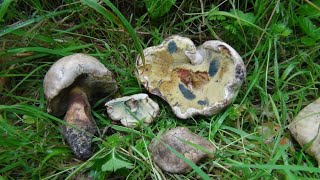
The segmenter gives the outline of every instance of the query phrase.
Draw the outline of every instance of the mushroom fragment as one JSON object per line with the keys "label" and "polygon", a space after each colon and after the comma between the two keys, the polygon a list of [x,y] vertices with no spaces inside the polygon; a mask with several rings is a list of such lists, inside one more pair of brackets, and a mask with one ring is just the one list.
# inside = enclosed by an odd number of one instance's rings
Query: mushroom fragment
{"label": "mushroom fragment", "polygon": [[[201,160],[207,157],[213,158],[211,154],[215,151],[214,146],[208,141],[197,135],[193,133],[188,129],[184,127],[177,127],[170,130],[165,133],[159,138],[154,138],[149,146],[149,150],[151,151],[154,160],[157,165],[163,170],[172,173],[186,173],[191,170],[191,167],[182,159],[178,157],[169,149],[165,146],[170,146],[185,157],[191,161],[196,164]],[[197,148],[197,146],[202,148],[208,152],[204,152]]]}
{"label": "mushroom fragment", "polygon": [[95,134],[97,130],[96,125],[91,115],[91,107],[89,102],[94,102],[97,100],[113,94],[117,91],[118,87],[112,73],[101,63],[95,58],[91,56],[79,53],[68,56],[62,58],[53,64],[46,74],[44,80],[44,92],[47,99],[47,111],[55,116],[61,116],[65,114],[64,121],[65,119],[67,125],[63,126],[63,133],[66,139],[74,153],[79,159],[85,159],[89,158],[92,152],[91,143],[93,134]]}
{"label": "mushroom fragment", "polygon": [[137,59],[136,66],[139,79],[147,90],[151,93],[159,96],[169,103],[177,117],[184,119],[197,115],[202,115],[209,116],[218,112],[231,103],[235,98],[245,78],[246,72],[242,59],[238,53],[230,46],[223,42],[215,40],[207,41],[200,46],[196,48],[193,42],[188,38],[177,36],[173,36],[166,39],[160,45],[147,48],[143,51],[145,58],[144,63],[140,55]]}
{"label": "mushroom fragment", "polygon": [[293,136],[302,147],[305,146],[309,147],[306,150],[309,154],[315,157],[318,162],[318,165],[320,165],[320,143],[319,145],[320,139],[320,98],[317,99],[317,100],[308,105],[300,111],[293,121],[289,126],[290,131]]}
{"label": "mushroom fragment", "polygon": [[120,121],[124,126],[132,128],[136,127],[140,120],[146,124],[151,124],[155,118],[159,113],[159,108],[158,104],[151,99],[149,98],[147,94],[134,94],[136,95],[121,97],[123,98],[118,98],[110,101],[106,103],[107,111],[108,114],[111,119],[116,121]]}

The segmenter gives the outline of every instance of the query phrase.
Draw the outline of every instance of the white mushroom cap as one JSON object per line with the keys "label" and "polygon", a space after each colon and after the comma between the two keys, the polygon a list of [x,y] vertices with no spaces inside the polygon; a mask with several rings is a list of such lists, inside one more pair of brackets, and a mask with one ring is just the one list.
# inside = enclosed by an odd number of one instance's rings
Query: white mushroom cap
{"label": "white mushroom cap", "polygon": [[68,95],[71,88],[77,86],[82,88],[87,94],[89,101],[92,101],[96,99],[102,98],[108,95],[114,94],[117,90],[117,85],[112,73],[98,60],[91,56],[79,53],[64,57],[53,64],[45,76],[44,81],[44,90],[45,96],[48,100],[47,111],[52,114],[56,116],[62,115],[66,112],[67,106]]}

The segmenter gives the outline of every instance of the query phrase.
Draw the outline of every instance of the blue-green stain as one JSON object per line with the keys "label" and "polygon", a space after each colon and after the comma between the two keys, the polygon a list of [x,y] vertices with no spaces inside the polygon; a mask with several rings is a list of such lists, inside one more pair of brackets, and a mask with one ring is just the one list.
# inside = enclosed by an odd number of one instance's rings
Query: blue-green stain
{"label": "blue-green stain", "polygon": [[213,59],[210,63],[208,72],[209,76],[214,76],[217,72],[219,68],[220,63],[219,59]]}
{"label": "blue-green stain", "polygon": [[184,97],[189,100],[194,100],[192,99],[196,98],[196,96],[186,88],[183,84],[179,83],[179,88]]}
{"label": "blue-green stain", "polygon": [[200,105],[204,105],[202,106],[207,105],[208,105],[208,101],[206,100],[199,100],[197,103]]}
{"label": "blue-green stain", "polygon": [[237,65],[236,68],[236,70],[235,77],[241,80],[242,81],[244,81],[244,74],[245,74],[243,69],[242,69],[241,65]]}
{"label": "blue-green stain", "polygon": [[170,41],[168,45],[168,48],[167,48],[170,54],[176,53],[177,49],[177,47],[175,41]]}

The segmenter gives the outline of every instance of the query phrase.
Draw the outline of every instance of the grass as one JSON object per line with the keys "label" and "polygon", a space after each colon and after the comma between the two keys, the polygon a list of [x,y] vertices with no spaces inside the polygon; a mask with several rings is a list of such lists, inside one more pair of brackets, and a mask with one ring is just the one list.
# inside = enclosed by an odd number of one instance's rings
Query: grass
{"label": "grass", "polygon": [[[316,160],[305,153],[288,132],[287,126],[302,108],[319,97],[320,77],[320,30],[318,26],[320,22],[320,1],[295,0],[281,1],[277,0],[265,1],[258,0],[252,1],[195,1],[189,0],[177,1],[165,15],[156,19],[148,13],[143,0],[133,2],[124,0],[111,1],[62,1],[18,1],[4,0],[0,9],[0,146],[0,179],[71,179],[90,176],[99,179],[123,178],[134,179],[193,179],[209,177],[215,179],[296,179],[320,179],[320,172]],[[242,57],[247,67],[247,77],[234,104],[218,114],[210,117],[197,117],[186,120],[178,120],[164,101],[159,98],[152,96],[160,105],[161,115],[153,125],[134,130],[113,124],[106,114],[102,100],[93,105],[93,116],[101,130],[105,129],[107,136],[95,137],[95,154],[87,161],[79,161],[73,155],[61,134],[62,117],[54,117],[46,113],[46,104],[42,84],[45,73],[58,58],[77,52],[86,53],[96,57],[110,70],[114,72],[120,87],[118,97],[147,91],[139,85],[135,75],[135,59],[143,48],[159,44],[165,38],[174,34],[178,34],[192,38],[198,45],[209,39],[220,39],[234,47]],[[217,150],[214,154],[215,158],[193,166],[193,171],[187,174],[169,174],[161,171],[152,162],[151,155],[147,149],[151,139],[176,126],[184,126],[213,143]],[[116,161],[114,168],[105,166]],[[268,130],[262,132],[263,127]]]}

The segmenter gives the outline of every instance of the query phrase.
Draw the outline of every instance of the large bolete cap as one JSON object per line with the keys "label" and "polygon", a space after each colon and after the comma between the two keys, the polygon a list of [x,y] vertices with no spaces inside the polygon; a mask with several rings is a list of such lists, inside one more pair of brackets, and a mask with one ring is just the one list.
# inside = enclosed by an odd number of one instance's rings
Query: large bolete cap
{"label": "large bolete cap", "polygon": [[231,103],[235,98],[245,78],[246,70],[242,59],[238,53],[230,46],[223,42],[215,40],[207,41],[197,48],[192,41],[188,38],[177,36],[173,36],[166,39],[160,45],[147,48],[143,51],[145,58],[144,63],[141,57],[137,58],[136,66],[139,78],[146,89],[151,93],[159,96],[168,102],[177,117],[184,119],[197,115],[202,115],[209,116],[217,113]]}
{"label": "large bolete cap", "polygon": [[46,97],[48,101],[47,107],[47,111],[52,114],[56,116],[61,116],[66,112],[68,104],[68,96],[71,89],[76,86],[84,90],[88,98],[91,102],[115,93],[118,87],[113,75],[106,67],[95,58],[91,56],[79,53],[64,57],[60,59],[54,64],[51,67],[45,76],[44,81],[44,92]]}

